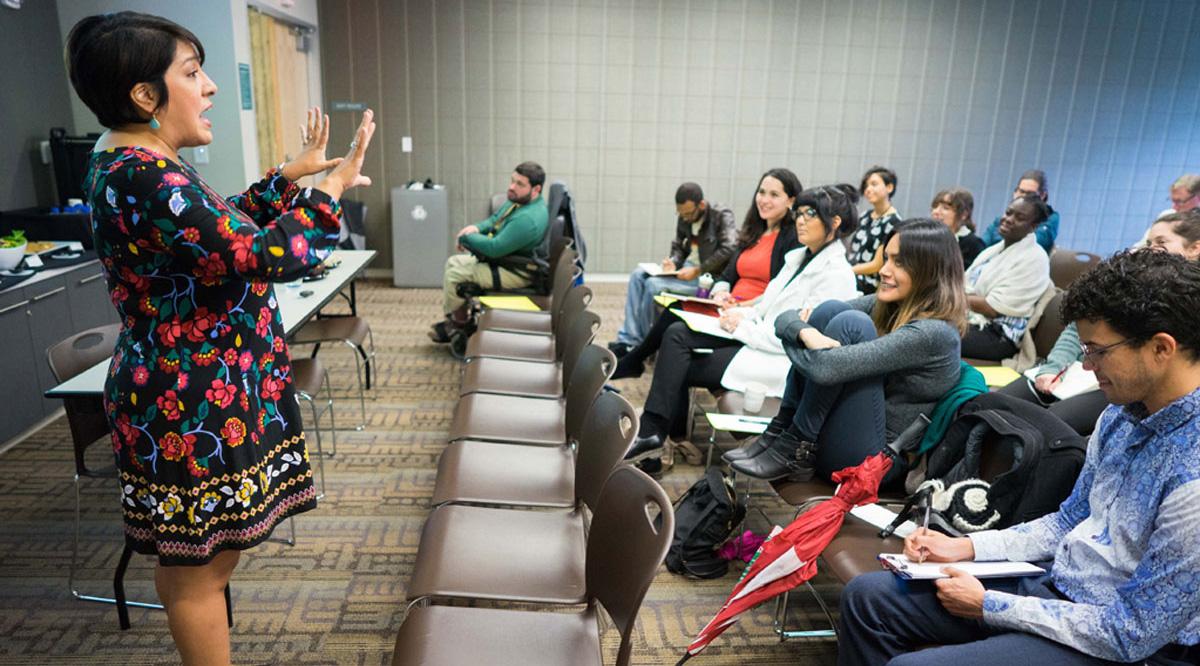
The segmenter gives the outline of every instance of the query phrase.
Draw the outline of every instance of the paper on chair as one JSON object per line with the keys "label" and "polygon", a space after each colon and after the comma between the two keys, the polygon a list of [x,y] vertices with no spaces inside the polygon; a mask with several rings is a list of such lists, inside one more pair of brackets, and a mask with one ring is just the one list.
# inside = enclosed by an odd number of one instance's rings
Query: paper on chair
{"label": "paper on chair", "polygon": [[705,416],[714,429],[724,431],[757,434],[764,432],[771,421],[771,418],[742,415],[706,412]]}
{"label": "paper on chair", "polygon": [[529,311],[542,311],[532,300],[525,296],[512,296],[494,295],[492,296],[481,296],[478,301],[487,308],[498,309]]}
{"label": "paper on chair", "polygon": [[677,276],[679,272],[678,270],[670,271],[663,271],[661,264],[650,262],[639,262],[638,267],[652,277],[673,277]]}
{"label": "paper on chair", "polygon": [[1005,366],[997,365],[993,366],[977,366],[976,368],[983,376],[988,387],[1001,387],[1006,386],[1013,381],[1021,378],[1021,374]]}
{"label": "paper on chair", "polygon": [[903,578],[911,580],[930,580],[950,577],[940,571],[944,567],[951,566],[977,578],[995,578],[1028,576],[1045,574],[1045,569],[1026,562],[977,562],[973,561],[916,563],[901,554],[881,553],[877,557],[884,568]]}
{"label": "paper on chair", "polygon": [[[882,530],[887,527],[894,521],[898,514],[876,503],[872,503],[851,508],[850,514]],[[918,528],[911,520],[906,520],[894,530],[894,535],[903,539]]]}
{"label": "paper on chair", "polygon": [[670,311],[683,320],[692,331],[705,334],[724,339],[735,339],[733,335],[721,328],[719,324],[719,318],[713,316],[689,312],[678,309],[673,309]]}

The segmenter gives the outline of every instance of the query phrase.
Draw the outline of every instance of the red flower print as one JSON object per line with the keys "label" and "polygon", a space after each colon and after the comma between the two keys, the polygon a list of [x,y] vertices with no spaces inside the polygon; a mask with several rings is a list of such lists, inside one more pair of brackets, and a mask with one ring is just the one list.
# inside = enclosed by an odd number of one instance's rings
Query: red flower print
{"label": "red flower print", "polygon": [[284,351],[284,339],[280,336],[276,336],[272,341],[272,348],[274,352],[281,353]]}
{"label": "red flower print", "polygon": [[185,372],[179,372],[177,379],[177,388],[180,390],[186,390],[189,383],[189,374]]}
{"label": "red flower print", "polygon": [[238,394],[239,404],[244,412],[250,409],[248,396],[244,391]]}
{"label": "red flower print", "polygon": [[169,421],[179,420],[181,417],[182,406],[179,401],[176,391],[172,390],[168,390],[162,395],[157,397],[156,402],[158,407],[164,414],[165,418]]}
{"label": "red flower print", "polygon": [[183,175],[177,172],[167,172],[163,174],[162,179],[164,183],[175,186],[181,186],[188,185],[190,181]]}
{"label": "red flower print", "polygon": [[296,257],[302,259],[307,255],[308,249],[308,241],[301,235],[293,235],[290,242],[292,254]]}
{"label": "red flower print", "polygon": [[187,242],[194,244],[199,242],[200,238],[200,231],[195,227],[188,227],[183,229],[181,233],[183,239]]}
{"label": "red flower print", "polygon": [[229,447],[238,447],[244,442],[247,432],[246,426],[240,418],[234,417],[229,417],[220,431],[221,436]]}
{"label": "red flower print", "polygon": [[124,285],[118,284],[112,291],[110,294],[111,300],[114,306],[119,308],[121,303],[123,303],[129,298],[129,293]]}
{"label": "red flower print", "polygon": [[273,365],[275,358],[274,354],[270,352],[266,352],[259,358],[259,366],[261,370],[265,371]]}
{"label": "red flower print", "polygon": [[121,267],[120,272],[121,280],[129,285],[134,292],[145,292],[149,286],[149,280],[135,273],[127,267]]}
{"label": "red flower print", "polygon": [[132,424],[128,414],[123,413],[116,416],[115,423],[116,430],[114,434],[119,436],[121,441],[127,445],[132,445],[136,440],[139,432]]}
{"label": "red flower print", "polygon": [[237,349],[231,348],[225,351],[223,355],[223,360],[227,366],[233,366],[239,363],[239,354]]}
{"label": "red flower print", "polygon": [[219,284],[224,276],[228,273],[224,261],[217,253],[213,252],[206,257],[202,257],[197,260],[197,265],[193,271],[194,275],[200,279],[202,285],[207,286],[213,286]]}
{"label": "red flower print", "polygon": [[137,365],[133,371],[133,380],[136,386],[145,386],[149,378],[149,370],[143,365]]}
{"label": "red flower print", "polygon": [[251,292],[257,296],[261,296],[265,295],[268,289],[269,285],[267,282],[261,281],[251,281]]}
{"label": "red flower print", "polygon": [[187,459],[187,467],[192,476],[198,478],[205,478],[210,475],[210,471],[206,465],[201,465],[196,457],[189,456]]}
{"label": "red flower print", "polygon": [[164,458],[170,461],[177,461],[189,456],[193,453],[194,447],[195,435],[188,434],[184,436],[174,432],[167,432],[159,441],[159,447]]}
{"label": "red flower print", "polygon": [[170,321],[163,322],[158,326],[156,330],[163,345],[169,347],[173,347],[178,339],[184,335],[180,321],[178,317],[173,317]]}
{"label": "red flower print", "polygon": [[154,316],[158,314],[158,308],[153,303],[149,295],[142,297],[138,302],[139,309],[142,313],[150,316]]}
{"label": "red flower print", "polygon": [[223,216],[218,220],[217,229],[219,235],[226,240],[231,240],[235,234],[234,224],[231,218],[227,216]]}
{"label": "red flower print", "polygon": [[[258,433],[262,433],[265,431],[265,427],[268,421],[268,417],[265,409],[260,409],[257,416],[256,429]],[[255,443],[258,443],[258,439],[254,438]]]}
{"label": "red flower print", "polygon": [[238,367],[244,372],[250,369],[254,364],[254,358],[252,353],[244,350],[238,358]]}
{"label": "red flower print", "polygon": [[179,360],[165,356],[160,356],[157,361],[158,368],[163,372],[169,374],[173,374],[179,371],[180,364]]}
{"label": "red flower print", "polygon": [[260,308],[260,311],[256,323],[256,334],[260,337],[265,338],[269,330],[271,319],[271,312],[266,306]]}
{"label": "red flower print", "polygon": [[217,321],[217,316],[209,312],[206,307],[201,306],[194,312],[192,317],[181,324],[181,329],[186,335],[188,339],[193,342],[202,342],[206,338],[208,333],[215,325]]}
{"label": "red flower print", "polygon": [[260,396],[264,399],[278,401],[281,397],[281,393],[285,385],[284,382],[272,375],[268,375],[262,382],[260,390]]}
{"label": "red flower print", "polygon": [[207,389],[205,395],[208,400],[219,408],[224,409],[233,403],[237,392],[237,388],[234,384],[225,382],[218,378],[211,381],[211,388]]}
{"label": "red flower print", "polygon": [[234,254],[233,262],[233,266],[236,271],[243,272],[249,271],[257,267],[257,256],[253,250],[253,236],[242,234],[234,234],[230,242],[230,247]]}
{"label": "red flower print", "polygon": [[198,366],[205,367],[210,365],[214,362],[218,355],[218,350],[214,348],[209,349],[201,352],[196,352],[192,354],[192,359]]}

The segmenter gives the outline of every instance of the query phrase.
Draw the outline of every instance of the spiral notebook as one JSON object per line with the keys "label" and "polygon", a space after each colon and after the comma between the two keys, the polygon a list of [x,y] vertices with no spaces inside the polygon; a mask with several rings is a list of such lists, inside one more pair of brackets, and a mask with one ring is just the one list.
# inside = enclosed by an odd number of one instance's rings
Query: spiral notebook
{"label": "spiral notebook", "polygon": [[952,563],[938,562],[916,563],[901,554],[881,553],[877,557],[883,567],[902,578],[910,580],[930,580],[950,577],[940,571],[943,567],[951,566],[977,578],[993,578],[1016,577],[1042,575],[1046,571],[1042,568],[1026,562],[1010,562],[1006,561],[988,562],[965,561]]}

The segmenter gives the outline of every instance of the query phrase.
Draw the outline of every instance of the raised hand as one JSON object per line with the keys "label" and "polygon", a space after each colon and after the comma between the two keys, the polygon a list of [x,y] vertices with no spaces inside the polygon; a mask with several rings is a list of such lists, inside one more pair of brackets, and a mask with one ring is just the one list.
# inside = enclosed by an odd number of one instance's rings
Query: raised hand
{"label": "raised hand", "polygon": [[308,109],[306,121],[299,127],[302,144],[301,152],[292,160],[284,164],[282,170],[284,176],[293,181],[303,177],[316,174],[335,167],[341,162],[343,158],[326,159],[326,149],[329,137],[330,124],[328,115],[323,115],[319,107]]}
{"label": "raised hand", "polygon": [[346,156],[340,160],[336,167],[318,184],[317,188],[335,198],[340,198],[345,191],[354,187],[371,185],[371,179],[361,173],[366,151],[376,128],[372,112],[369,108],[364,113]]}

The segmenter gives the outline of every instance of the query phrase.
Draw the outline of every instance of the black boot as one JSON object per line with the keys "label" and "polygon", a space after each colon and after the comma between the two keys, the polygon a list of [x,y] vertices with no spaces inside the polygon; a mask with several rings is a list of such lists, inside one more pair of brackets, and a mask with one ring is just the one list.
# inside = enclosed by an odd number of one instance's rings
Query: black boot
{"label": "black boot", "polygon": [[636,378],[641,376],[644,371],[644,362],[633,354],[628,353],[620,357],[610,379],[614,380],[628,378]]}
{"label": "black boot", "polygon": [[725,462],[730,463],[755,457],[760,454],[781,434],[782,430],[769,425],[767,430],[751,441],[739,448],[726,451],[721,457]]}
{"label": "black boot", "polygon": [[636,463],[650,459],[658,459],[662,457],[664,450],[663,438],[659,435],[653,434],[646,436],[640,436],[636,438],[624,456],[624,460],[631,463]]}
{"label": "black boot", "polygon": [[815,472],[816,444],[800,438],[789,428],[783,432],[761,453],[755,457],[733,462],[730,467],[736,472],[755,478],[766,480],[775,480],[785,478],[794,482],[803,482],[811,480]]}

